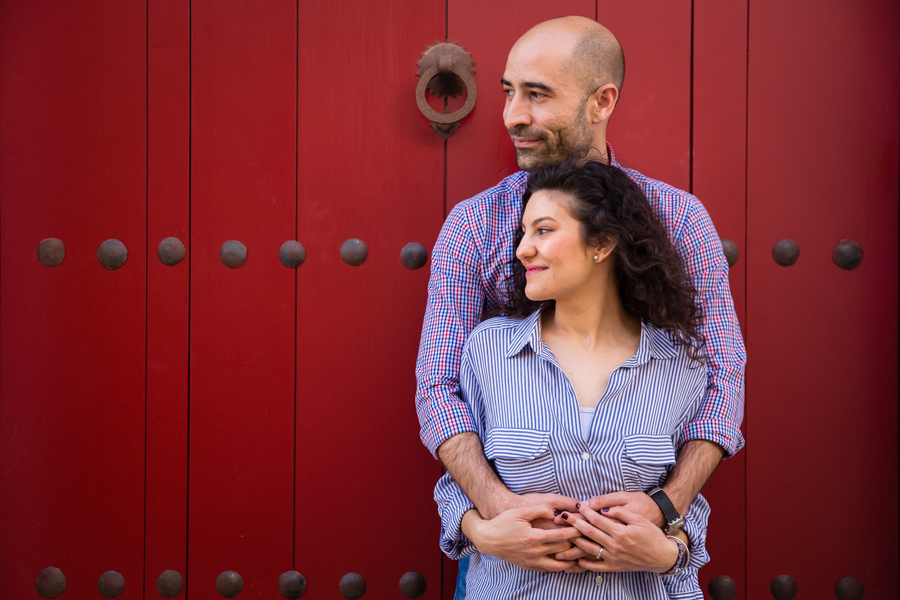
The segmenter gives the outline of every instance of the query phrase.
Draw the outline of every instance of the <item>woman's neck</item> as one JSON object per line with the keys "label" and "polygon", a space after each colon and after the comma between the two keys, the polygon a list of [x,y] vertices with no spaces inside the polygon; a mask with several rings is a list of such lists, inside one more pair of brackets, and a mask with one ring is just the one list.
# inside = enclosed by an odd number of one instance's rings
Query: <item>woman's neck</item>
{"label": "woman's neck", "polygon": [[605,286],[599,293],[583,294],[577,297],[556,300],[554,308],[545,310],[542,316],[542,333],[552,338],[565,339],[567,343],[574,343],[586,350],[593,350],[608,344],[618,345],[629,342],[640,335],[641,325],[639,319],[625,310],[615,285]]}

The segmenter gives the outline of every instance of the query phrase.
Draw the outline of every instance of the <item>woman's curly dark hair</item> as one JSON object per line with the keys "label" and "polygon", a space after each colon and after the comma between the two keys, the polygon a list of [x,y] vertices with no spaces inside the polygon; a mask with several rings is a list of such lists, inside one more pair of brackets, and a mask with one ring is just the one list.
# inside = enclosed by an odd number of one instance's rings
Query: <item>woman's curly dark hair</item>
{"label": "woman's curly dark hair", "polygon": [[[523,210],[534,193],[541,190],[562,192],[570,198],[569,211],[581,224],[583,238],[586,244],[598,244],[608,240],[615,244],[613,255],[618,290],[625,309],[630,313],[668,332],[674,343],[685,348],[688,355],[695,361],[701,361],[704,339],[699,330],[701,312],[692,283],[685,271],[681,260],[640,187],[622,169],[593,161],[578,166],[573,158],[562,164],[548,167],[531,175],[523,198]],[[506,293],[501,312],[512,317],[526,317],[543,305],[554,301],[540,302],[531,300],[525,295],[526,278],[525,267],[515,258],[512,262],[512,276],[506,280]],[[514,247],[518,248],[524,233],[521,227],[516,232]]]}

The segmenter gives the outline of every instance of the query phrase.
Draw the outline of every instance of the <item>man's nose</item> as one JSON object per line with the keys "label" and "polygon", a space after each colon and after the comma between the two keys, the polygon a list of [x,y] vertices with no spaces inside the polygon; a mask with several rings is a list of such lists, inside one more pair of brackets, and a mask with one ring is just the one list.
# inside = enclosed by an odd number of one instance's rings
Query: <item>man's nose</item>
{"label": "man's nose", "polygon": [[512,130],[522,126],[528,126],[531,122],[530,115],[527,102],[520,98],[520,94],[513,94],[512,96],[508,96],[505,107],[503,116],[505,125],[508,130]]}

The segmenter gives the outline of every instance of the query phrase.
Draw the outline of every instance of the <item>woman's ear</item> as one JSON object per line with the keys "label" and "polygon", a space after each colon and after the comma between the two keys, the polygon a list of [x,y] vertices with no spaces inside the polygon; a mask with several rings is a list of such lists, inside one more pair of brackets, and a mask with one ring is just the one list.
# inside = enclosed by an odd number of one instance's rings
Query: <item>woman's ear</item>
{"label": "woman's ear", "polygon": [[613,240],[606,238],[599,244],[593,248],[593,261],[599,264],[608,258],[615,248],[616,244]]}

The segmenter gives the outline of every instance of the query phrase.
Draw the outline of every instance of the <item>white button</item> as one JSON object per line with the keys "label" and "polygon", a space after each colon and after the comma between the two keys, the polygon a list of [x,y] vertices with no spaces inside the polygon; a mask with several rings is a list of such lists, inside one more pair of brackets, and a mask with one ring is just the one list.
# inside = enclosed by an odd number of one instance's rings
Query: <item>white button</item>
{"label": "white button", "polygon": [[589,460],[591,457],[589,453],[585,452],[582,454],[582,458],[585,460]]}
{"label": "white button", "polygon": [[597,576],[595,580],[598,584],[601,584],[603,581],[603,577],[601,576]]}

